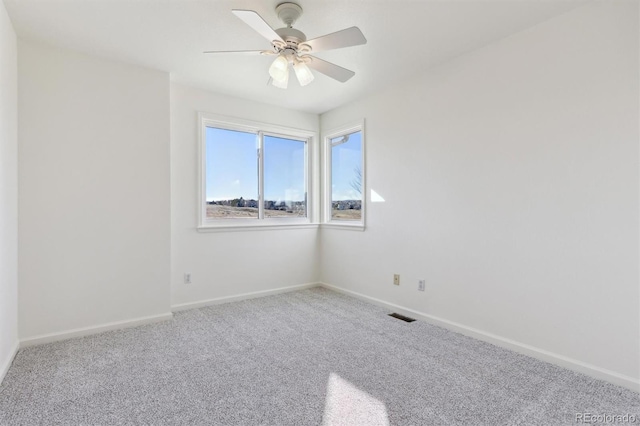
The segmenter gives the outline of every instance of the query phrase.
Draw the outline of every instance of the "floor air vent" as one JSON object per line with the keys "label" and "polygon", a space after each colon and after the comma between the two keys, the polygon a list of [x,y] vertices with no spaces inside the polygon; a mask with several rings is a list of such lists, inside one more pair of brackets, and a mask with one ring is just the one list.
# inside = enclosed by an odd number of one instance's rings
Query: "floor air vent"
{"label": "floor air vent", "polygon": [[406,322],[412,322],[416,321],[415,319],[405,316],[401,314],[396,313],[392,313],[388,315]]}

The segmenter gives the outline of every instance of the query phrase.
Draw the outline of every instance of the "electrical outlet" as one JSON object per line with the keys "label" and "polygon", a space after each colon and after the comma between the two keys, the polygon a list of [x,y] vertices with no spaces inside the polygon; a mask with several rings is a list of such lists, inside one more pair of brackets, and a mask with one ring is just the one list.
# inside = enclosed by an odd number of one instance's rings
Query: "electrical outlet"
{"label": "electrical outlet", "polygon": [[191,273],[185,273],[184,276],[184,283],[187,284],[191,284],[192,282],[191,277]]}
{"label": "electrical outlet", "polygon": [[419,280],[418,285],[418,290],[421,291],[425,291],[426,280]]}
{"label": "electrical outlet", "polygon": [[398,274],[394,274],[394,278],[393,283],[395,285],[400,285],[400,275]]}

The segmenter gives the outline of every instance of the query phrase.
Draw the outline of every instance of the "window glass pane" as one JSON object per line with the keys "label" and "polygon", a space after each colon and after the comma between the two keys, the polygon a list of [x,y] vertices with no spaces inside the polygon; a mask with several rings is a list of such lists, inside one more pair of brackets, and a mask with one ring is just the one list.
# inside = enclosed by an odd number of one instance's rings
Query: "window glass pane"
{"label": "window glass pane", "polygon": [[207,219],[242,218],[258,218],[258,173],[257,138],[256,134],[210,127],[206,127],[206,180],[205,184],[206,192],[206,211]]}
{"label": "window glass pane", "polygon": [[305,142],[301,141],[264,135],[264,218],[281,217],[306,217],[305,152]]}
{"label": "window glass pane", "polygon": [[331,139],[331,203],[332,207],[331,218],[338,220],[361,220],[362,214],[362,133],[360,131]]}

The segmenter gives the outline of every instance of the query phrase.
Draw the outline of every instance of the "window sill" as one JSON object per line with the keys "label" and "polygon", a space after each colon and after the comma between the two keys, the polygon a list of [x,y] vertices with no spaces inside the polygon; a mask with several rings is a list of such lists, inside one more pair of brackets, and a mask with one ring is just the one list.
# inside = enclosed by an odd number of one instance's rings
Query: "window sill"
{"label": "window sill", "polygon": [[329,223],[324,223],[320,225],[321,229],[336,229],[356,231],[365,231],[365,225],[361,223],[354,223],[356,224],[349,223],[331,222]]}
{"label": "window sill", "polygon": [[279,230],[302,229],[318,229],[318,223],[290,223],[288,224],[284,223],[278,224],[274,223],[262,224],[242,224],[234,223],[232,224],[209,224],[198,226],[197,231],[202,233],[213,232],[231,232],[254,231]]}

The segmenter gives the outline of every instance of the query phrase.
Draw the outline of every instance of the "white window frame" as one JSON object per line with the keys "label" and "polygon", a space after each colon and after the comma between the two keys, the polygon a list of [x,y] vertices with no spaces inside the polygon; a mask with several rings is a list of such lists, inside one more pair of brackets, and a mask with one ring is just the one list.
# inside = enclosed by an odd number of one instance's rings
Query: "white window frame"
{"label": "white window frame", "polygon": [[[333,129],[325,133],[323,140],[324,179],[323,204],[323,228],[331,228],[364,231],[366,222],[366,193],[366,149],[365,120],[363,119]],[[338,137],[357,132],[360,131],[362,136],[361,159],[362,183],[361,219],[359,221],[347,220],[337,220],[332,218],[332,147],[331,140]]]}
{"label": "white window frame", "polygon": [[[317,187],[317,134],[310,130],[292,128],[202,112],[198,112],[199,136],[199,163],[198,220],[197,230],[201,232],[218,232],[252,230],[287,229],[314,228],[318,226],[317,219],[318,192]],[[256,134],[259,141],[257,149],[259,184],[258,192],[259,218],[208,219],[206,215],[206,127],[210,127]],[[272,136],[302,141],[305,145],[305,188],[307,204],[306,208],[307,218],[264,218],[264,169],[263,140],[264,136]]]}

